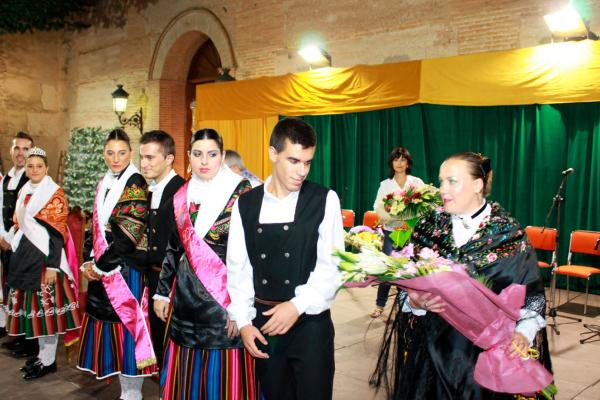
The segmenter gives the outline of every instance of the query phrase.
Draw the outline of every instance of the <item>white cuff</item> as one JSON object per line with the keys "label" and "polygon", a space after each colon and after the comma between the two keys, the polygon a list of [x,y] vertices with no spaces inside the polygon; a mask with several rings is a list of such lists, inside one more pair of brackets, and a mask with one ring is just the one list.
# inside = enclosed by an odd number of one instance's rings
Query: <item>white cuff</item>
{"label": "white cuff", "polygon": [[538,331],[542,329],[546,326],[546,322],[544,318],[533,310],[525,309],[520,309],[520,315],[521,319],[517,323],[515,330],[515,332],[521,333],[529,342],[529,346],[533,345],[533,342]]}
{"label": "white cuff", "polygon": [[252,325],[252,321],[251,320],[246,318],[242,318],[234,319],[230,317],[230,319],[234,321],[236,324],[238,328],[238,330],[248,325]]}
{"label": "white cuff", "polygon": [[99,269],[96,265],[95,262],[92,267],[92,270],[97,274],[103,277],[113,275],[117,273],[120,273],[121,269],[121,266],[118,266],[112,270],[107,272]]}
{"label": "white cuff", "polygon": [[165,302],[170,303],[170,299],[171,298],[167,297],[157,294],[153,294],[155,295],[151,298],[154,300],[161,301]]}
{"label": "white cuff", "polygon": [[419,316],[424,316],[427,312],[426,310],[415,307],[414,308],[410,306],[409,301],[407,296],[407,300],[403,303],[402,307],[402,311],[405,312],[412,312],[414,315]]}
{"label": "white cuff", "polygon": [[307,304],[307,301],[300,296],[296,296],[290,300],[292,304],[296,307],[297,310],[299,315],[301,315],[306,312],[307,307],[308,309],[309,304]]}

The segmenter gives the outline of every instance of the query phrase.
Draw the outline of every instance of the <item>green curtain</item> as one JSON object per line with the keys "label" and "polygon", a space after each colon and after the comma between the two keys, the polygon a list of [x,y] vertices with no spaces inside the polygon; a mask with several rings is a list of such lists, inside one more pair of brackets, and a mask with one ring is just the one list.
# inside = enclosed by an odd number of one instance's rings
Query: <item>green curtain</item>
{"label": "green curtain", "polygon": [[[335,190],[341,198],[342,208],[355,210],[359,224],[365,211],[372,209],[375,195],[380,181],[388,177],[387,159],[390,152],[396,146],[408,147],[414,161],[412,174],[436,185],[439,165],[447,156],[460,151],[479,151],[491,158],[494,171],[491,199],[497,201],[514,215],[524,225],[542,225],[562,178],[561,171],[571,167],[576,170],[568,179],[565,187],[560,226],[559,262],[566,262],[570,232],[575,229],[600,230],[600,103],[578,103],[576,104],[479,107],[446,106],[425,104],[361,113],[303,117],[317,131],[318,143],[309,178]],[[591,282],[592,292],[600,293],[600,277],[596,276]],[[600,267],[599,257],[584,257],[585,261]],[[584,288],[582,280],[574,280],[576,290]],[[548,226],[556,226],[553,218]],[[565,286],[561,278],[558,286]]]}

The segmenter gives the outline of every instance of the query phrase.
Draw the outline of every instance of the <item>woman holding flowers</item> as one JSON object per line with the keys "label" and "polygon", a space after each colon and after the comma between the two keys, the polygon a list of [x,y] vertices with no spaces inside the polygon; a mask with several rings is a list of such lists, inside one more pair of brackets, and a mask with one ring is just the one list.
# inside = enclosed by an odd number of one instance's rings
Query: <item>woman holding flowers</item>
{"label": "woman holding flowers", "polygon": [[[545,303],[544,290],[534,251],[527,243],[523,229],[515,219],[498,204],[485,200],[491,188],[492,174],[491,161],[477,153],[457,153],[446,159],[440,168],[440,192],[444,209],[434,210],[421,219],[414,229],[411,240],[416,252],[426,247],[457,263],[465,264],[468,270],[482,278],[494,293],[498,293],[514,282],[526,286],[525,300],[510,343],[504,348],[509,357],[535,355],[550,370],[544,317]],[[474,380],[474,366],[481,349],[475,345],[438,315],[446,307],[442,299],[429,293],[410,291],[401,293],[398,313],[389,320],[376,371],[370,382],[375,386],[385,384],[390,391],[390,399],[489,399],[516,398],[511,394],[493,392],[482,387]],[[391,354],[392,383],[388,385],[387,362]]]}
{"label": "woman holding flowers", "polygon": [[[389,178],[381,182],[376,196],[373,208],[379,217],[384,231],[384,240],[383,249],[384,253],[389,255],[393,249],[393,242],[389,235],[394,231],[403,228],[404,224],[404,220],[393,217],[384,206],[384,199],[387,196],[396,192],[404,192],[410,188],[418,188],[424,185],[423,181],[419,178],[411,175],[413,160],[408,150],[403,147],[396,147],[391,152],[388,160],[389,174]],[[390,284],[383,283],[378,286],[376,302],[376,307],[370,315],[373,318],[378,318],[382,314],[388,298],[390,289]]]}

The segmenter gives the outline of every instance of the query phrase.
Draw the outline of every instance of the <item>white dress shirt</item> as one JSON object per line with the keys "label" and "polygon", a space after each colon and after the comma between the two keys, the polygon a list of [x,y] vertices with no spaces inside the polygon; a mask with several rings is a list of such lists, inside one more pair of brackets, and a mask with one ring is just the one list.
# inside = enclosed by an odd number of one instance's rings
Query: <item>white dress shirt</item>
{"label": "white dress shirt", "polygon": [[398,191],[407,190],[411,185],[417,188],[424,186],[424,182],[419,178],[411,175],[407,175],[404,186],[400,187],[396,180],[392,178],[381,181],[373,207],[383,224],[383,228],[388,231],[394,231],[403,225],[404,221],[396,219],[389,215],[385,210],[383,204],[383,198],[389,194]]}
{"label": "white dress shirt", "polygon": [[[317,255],[316,265],[306,283],[295,288],[295,297],[290,300],[296,307],[299,313],[318,314],[329,308],[341,283],[341,278],[337,266],[338,262],[337,258],[332,256],[332,252],[335,248],[344,249],[344,235],[339,198],[335,192],[330,190],[327,195],[324,218],[318,228]],[[231,317],[237,324],[239,328],[250,324],[255,317],[254,298],[253,269],[247,252],[244,231],[237,201],[233,207],[227,250],[227,285],[231,300],[228,310]],[[264,224],[293,222],[297,203],[300,191],[292,192],[281,200],[267,191],[272,181],[270,176],[264,184],[264,195],[259,217],[259,223]]]}
{"label": "white dress shirt", "polygon": [[152,194],[150,209],[157,209],[159,208],[163,192],[168,183],[172,181],[170,180],[178,174],[172,169],[167,176],[164,177],[161,181],[157,183],[153,180],[149,186],[149,190]]}

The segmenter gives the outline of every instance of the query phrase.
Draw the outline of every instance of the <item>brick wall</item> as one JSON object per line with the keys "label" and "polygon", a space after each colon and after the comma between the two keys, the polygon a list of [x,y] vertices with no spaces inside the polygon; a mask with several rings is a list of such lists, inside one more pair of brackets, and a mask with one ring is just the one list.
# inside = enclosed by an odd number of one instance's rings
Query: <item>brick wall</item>
{"label": "brick wall", "polygon": [[[28,130],[54,149],[65,148],[68,132],[72,127],[95,126],[114,127],[117,123],[110,94],[120,82],[130,94],[127,116],[140,107],[145,108],[145,129],[165,128],[176,136],[179,155],[184,154],[184,114],[189,106],[183,102],[183,81],[188,67],[185,55],[202,44],[203,34],[187,35],[181,51],[171,52],[162,77],[149,78],[149,71],[156,45],[163,32],[185,9],[204,7],[218,19],[218,23],[205,29],[187,23],[177,26],[176,34],[184,35],[188,29],[202,31],[210,36],[219,23],[228,32],[237,66],[237,79],[244,79],[302,71],[308,68],[296,52],[307,37],[320,37],[326,50],[332,55],[333,66],[344,67],[359,64],[376,64],[534,46],[551,40],[542,16],[564,4],[565,0],[396,0],[377,1],[351,0],[321,1],[313,0],[157,0],[141,10],[129,10],[127,25],[122,28],[93,28],[77,33],[40,33],[0,37],[0,139],[3,158],[7,164],[9,138],[18,130]],[[600,33],[600,0],[588,0],[587,5],[592,18],[591,29]],[[135,128],[126,128],[135,141],[139,135]],[[184,167],[183,159],[177,158],[178,170]],[[51,156],[51,163],[58,158]]]}

